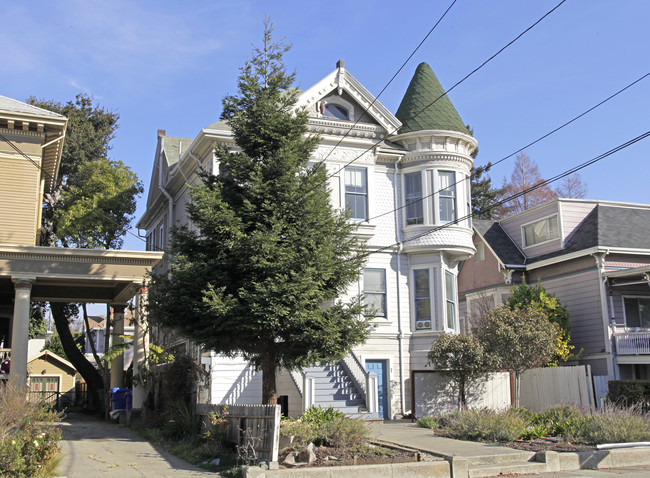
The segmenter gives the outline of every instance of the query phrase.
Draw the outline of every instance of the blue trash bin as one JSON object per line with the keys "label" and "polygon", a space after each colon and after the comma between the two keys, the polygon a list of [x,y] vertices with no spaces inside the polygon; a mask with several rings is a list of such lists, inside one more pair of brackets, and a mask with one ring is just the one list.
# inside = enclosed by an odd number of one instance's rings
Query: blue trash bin
{"label": "blue trash bin", "polygon": [[111,410],[122,410],[126,409],[126,399],[127,401],[126,394],[129,389],[116,387],[111,390]]}

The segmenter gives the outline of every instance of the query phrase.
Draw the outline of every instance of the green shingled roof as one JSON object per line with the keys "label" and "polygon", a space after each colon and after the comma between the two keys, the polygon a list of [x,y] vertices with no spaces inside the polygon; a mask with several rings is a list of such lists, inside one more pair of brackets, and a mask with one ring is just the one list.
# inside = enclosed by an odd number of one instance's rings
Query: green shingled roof
{"label": "green shingled roof", "polygon": [[193,140],[189,138],[174,137],[170,136],[165,136],[163,139],[163,147],[170,169],[174,167],[179,160],[181,155],[184,153],[191,144]]}
{"label": "green shingled roof", "polygon": [[418,66],[395,116],[403,123],[398,133],[405,133],[424,130],[450,130],[470,134],[447,95],[440,97],[445,92],[429,64],[423,62]]}

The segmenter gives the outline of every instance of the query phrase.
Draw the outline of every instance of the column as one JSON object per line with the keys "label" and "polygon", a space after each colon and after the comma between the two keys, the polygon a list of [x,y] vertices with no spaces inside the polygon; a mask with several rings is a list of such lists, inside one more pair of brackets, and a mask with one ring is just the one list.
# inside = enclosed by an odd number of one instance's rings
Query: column
{"label": "column", "polygon": [[24,386],[27,381],[27,369],[29,320],[31,300],[31,290],[33,279],[19,279],[13,278],[15,290],[14,310],[12,322],[11,359],[10,377],[13,382],[19,386]]}
{"label": "column", "polygon": [[145,387],[141,373],[146,365],[146,360],[149,345],[148,324],[146,310],[148,291],[147,287],[142,287],[137,290],[136,300],[133,353],[133,401],[132,403],[133,409],[142,409],[146,398]]}
{"label": "column", "polygon": [[[114,347],[124,342],[120,336],[124,335],[124,310],[127,304],[111,304],[113,312],[112,343]],[[110,377],[110,388],[123,387],[124,354],[121,353],[111,360]]]}

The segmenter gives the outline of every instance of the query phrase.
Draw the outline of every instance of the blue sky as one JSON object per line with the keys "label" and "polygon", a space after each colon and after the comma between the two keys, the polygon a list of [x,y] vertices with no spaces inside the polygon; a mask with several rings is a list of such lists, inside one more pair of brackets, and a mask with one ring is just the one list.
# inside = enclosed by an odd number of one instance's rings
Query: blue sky
{"label": "blue sky", "polygon": [[[347,69],[374,94],[378,93],[446,9],[452,0],[323,2],[319,1],[138,1],[36,0],[0,3],[0,43],[4,45],[0,69],[0,94],[23,101],[30,96],[66,102],[82,91],[93,95],[100,104],[121,114],[120,125],[111,155],[132,167],[147,187],[159,128],[169,135],[193,138],[203,127],[219,119],[222,96],[235,92],[238,69],[262,34],[264,15],[268,12],[278,34],[294,44],[285,61],[298,72],[298,86],[306,89],[334,69],[337,59],[345,59]],[[463,120],[472,125],[481,150],[477,163],[495,162],[590,107],[650,71],[647,20],[650,16],[650,1],[570,0],[490,63],[449,94]],[[560,1],[459,0],[379,101],[395,113],[418,62],[429,62],[444,87],[452,86]],[[559,133],[526,151],[547,178],[573,166],[594,157],[649,130],[650,77]],[[582,171],[589,198],[649,203],[647,165],[650,147],[649,138]],[[514,157],[493,169],[491,176],[496,184],[511,173]],[[142,250],[145,244],[128,235],[124,248]],[[144,213],[144,195],[140,200],[137,217]]]}

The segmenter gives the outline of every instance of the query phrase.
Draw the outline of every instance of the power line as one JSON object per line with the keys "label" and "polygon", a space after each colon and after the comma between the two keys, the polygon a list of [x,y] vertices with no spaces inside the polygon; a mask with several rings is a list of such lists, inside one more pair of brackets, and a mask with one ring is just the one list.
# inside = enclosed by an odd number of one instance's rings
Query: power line
{"label": "power line", "polygon": [[325,158],[320,161],[317,165],[318,166],[322,165],[327,160],[331,154],[343,141],[360,121],[364,114],[367,113],[378,100],[379,98],[407,64],[424,43],[444,18],[458,0],[453,0],[452,2],[446,10],[418,45],[412,52],[397,71],[386,84],[379,93],[373,100],[370,105],[364,108],[363,112],[354,123],[354,124],[350,126],[344,135],[328,153]]}
{"label": "power line", "polygon": [[[422,113],[454,89],[461,84],[508,48],[562,5],[567,0],[561,0],[557,5],[547,12],[541,17],[495,53],[451,87],[436,98],[430,103],[424,107],[413,116],[416,117]],[[372,150],[377,145],[372,145],[336,171],[327,176],[326,181],[340,172],[362,157],[367,152]],[[397,133],[399,129],[396,129],[389,133],[390,136]]]}
{"label": "power line", "polygon": [[[510,201],[576,172],[589,166],[650,136],[650,130],[591,159],[577,165],[531,187],[518,192],[491,205],[482,209],[479,213],[487,212]],[[439,231],[457,224],[474,216],[474,213],[470,213],[452,222],[436,226],[432,229],[416,235],[412,237],[372,251],[362,255],[367,258],[371,254],[395,247],[395,246],[416,240],[428,235]]]}
{"label": "power line", "polygon": [[[497,161],[494,163],[490,163],[490,168],[510,158],[550,136],[576,121],[617,96],[650,75],[650,71],[629,84],[585,111],[562,124],[554,129]],[[434,196],[440,192],[435,191],[430,194],[419,199],[413,201],[386,212],[379,214],[368,219],[370,221],[386,215],[391,214],[406,207],[411,204],[416,204]],[[467,181],[474,177],[479,173],[475,173],[453,183],[449,187],[454,186]]]}

